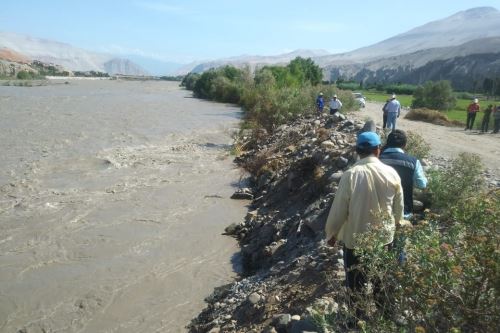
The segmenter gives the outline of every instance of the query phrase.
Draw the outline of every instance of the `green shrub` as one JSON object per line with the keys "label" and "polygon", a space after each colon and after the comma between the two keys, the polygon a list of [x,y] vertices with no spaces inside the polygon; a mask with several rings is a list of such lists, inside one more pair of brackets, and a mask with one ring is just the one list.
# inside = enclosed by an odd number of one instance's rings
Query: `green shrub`
{"label": "green shrub", "polygon": [[393,84],[385,86],[385,91],[388,95],[393,93],[397,94],[412,95],[418,87],[416,85],[406,84]]}
{"label": "green shrub", "polygon": [[25,70],[20,70],[22,71],[19,71],[16,77],[21,80],[26,80],[33,79],[33,75],[32,73]]}
{"label": "green shrub", "polygon": [[440,208],[447,208],[470,197],[474,197],[484,186],[484,180],[482,175],[483,167],[478,155],[467,153],[461,153],[457,158],[452,161],[450,166],[446,169],[430,170],[429,175],[429,179],[428,190],[431,195],[433,207]]}
{"label": "green shrub", "polygon": [[421,160],[429,157],[430,153],[430,146],[424,139],[421,135],[415,132],[411,131],[407,131],[407,144],[405,149],[407,153]]}
{"label": "green shrub", "polygon": [[345,90],[353,90],[353,91],[361,89],[360,86],[360,84],[356,82],[339,82],[336,84],[338,88]]}
{"label": "green shrub", "polygon": [[[500,224],[500,188],[488,192],[480,192],[466,200],[458,200],[448,215],[427,214],[427,220],[412,228],[400,229],[396,234],[395,248],[389,251],[384,248],[379,231],[380,225],[374,225],[372,229],[358,237],[357,253],[361,256],[359,269],[363,271],[372,285],[378,287],[376,295],[371,292],[349,295],[353,302],[347,314],[355,319],[360,313],[364,314],[364,321],[358,323],[363,332],[496,332],[500,318],[498,299],[500,292],[498,283],[500,264],[500,257],[498,249],[498,235]],[[315,320],[324,328],[339,330],[339,314],[323,313]],[[403,264],[399,259],[403,246],[407,257]]]}
{"label": "green shrub", "polygon": [[181,83],[181,87],[182,86],[189,90],[193,90],[195,86],[197,80],[199,79],[200,75],[201,74],[195,73],[189,73],[182,79]]}
{"label": "green shrub", "polygon": [[322,86],[318,84],[321,80],[321,70],[311,59],[305,59],[298,57],[285,67],[279,66],[266,66],[256,71],[254,78],[250,74],[250,69],[240,69],[230,66],[209,70],[201,74],[188,74],[181,83],[188,89],[192,88],[195,97],[238,104],[244,109],[244,122],[242,126],[253,127],[261,127],[271,131],[277,126],[300,116],[315,112],[315,100],[319,92],[323,92],[328,106],[328,98],[336,93],[343,104],[343,110],[352,110],[358,107],[350,91],[337,91],[336,87],[329,85]]}
{"label": "green shrub", "polygon": [[413,94],[414,98],[412,103],[412,107],[417,108],[428,108],[436,110],[449,110],[453,108],[456,103],[456,99],[453,93],[451,85],[449,81],[440,81],[434,82],[428,81],[422,86],[418,86],[415,90]]}

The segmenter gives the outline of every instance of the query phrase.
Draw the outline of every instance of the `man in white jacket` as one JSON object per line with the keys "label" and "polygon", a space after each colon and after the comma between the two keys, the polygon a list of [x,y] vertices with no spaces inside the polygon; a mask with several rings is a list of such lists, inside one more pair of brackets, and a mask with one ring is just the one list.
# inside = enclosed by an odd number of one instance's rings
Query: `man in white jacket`
{"label": "man in white jacket", "polygon": [[[359,264],[359,258],[354,251],[356,244],[355,235],[365,232],[372,226],[380,226],[381,234],[384,239],[384,244],[389,246],[393,242],[395,230],[403,218],[403,192],[400,178],[397,172],[391,167],[383,163],[379,160],[381,140],[375,132],[363,132],[357,137],[356,149],[361,159],[350,169],[344,173],[341,179],[331,208],[327,220],[325,230],[328,243],[333,246],[338,239],[344,243],[344,264],[346,271],[346,286],[357,291],[363,288],[366,277],[354,267]],[[390,221],[381,222],[379,216],[390,216]]]}
{"label": "man in white jacket", "polygon": [[342,107],[342,104],[340,100],[338,99],[336,94],[335,94],[330,101],[330,115],[334,115],[337,111],[338,113]]}

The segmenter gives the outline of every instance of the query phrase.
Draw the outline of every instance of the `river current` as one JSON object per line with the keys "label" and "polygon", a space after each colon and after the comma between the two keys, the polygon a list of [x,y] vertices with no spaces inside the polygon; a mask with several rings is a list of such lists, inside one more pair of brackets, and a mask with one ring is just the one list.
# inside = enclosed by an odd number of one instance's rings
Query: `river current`
{"label": "river current", "polygon": [[245,204],[228,199],[239,183],[241,172],[235,167],[229,154],[230,134],[239,121],[240,110],[235,107],[194,99],[189,92],[178,87],[178,83],[149,81],[73,81],[66,83],[54,81],[42,87],[0,87],[0,332],[185,332],[185,326],[204,306],[203,300],[214,287],[229,282],[234,275],[234,255],[237,251],[236,241],[220,234],[229,223],[241,221],[246,211]]}

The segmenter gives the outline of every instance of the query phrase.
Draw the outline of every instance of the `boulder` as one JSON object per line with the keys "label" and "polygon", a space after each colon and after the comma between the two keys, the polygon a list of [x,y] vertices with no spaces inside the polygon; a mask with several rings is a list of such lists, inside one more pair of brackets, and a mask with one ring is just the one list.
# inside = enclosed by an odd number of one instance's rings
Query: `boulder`
{"label": "boulder", "polygon": [[335,146],[335,145],[332,141],[328,140],[324,141],[319,145],[323,148],[334,148]]}
{"label": "boulder", "polygon": [[338,183],[340,180],[343,174],[343,172],[341,171],[339,171],[334,173],[329,177],[328,181]]}
{"label": "boulder", "polygon": [[279,329],[286,328],[288,325],[292,320],[292,316],[289,314],[278,314],[273,317],[273,323],[275,327]]}
{"label": "boulder", "polygon": [[236,223],[232,223],[223,230],[225,231],[224,234],[227,235],[237,235],[241,229],[241,224]]}
{"label": "boulder", "polygon": [[246,188],[244,188],[236,191],[231,197],[231,199],[248,200],[253,200],[254,197],[250,189]]}
{"label": "boulder", "polygon": [[349,160],[347,158],[340,156],[336,161],[336,166],[341,169],[346,168],[349,162]]}
{"label": "boulder", "polygon": [[262,297],[261,296],[261,295],[255,292],[248,296],[248,301],[252,304],[254,305],[259,303]]}
{"label": "boulder", "polygon": [[424,206],[423,202],[417,200],[413,200],[413,212],[422,212],[424,210]]}

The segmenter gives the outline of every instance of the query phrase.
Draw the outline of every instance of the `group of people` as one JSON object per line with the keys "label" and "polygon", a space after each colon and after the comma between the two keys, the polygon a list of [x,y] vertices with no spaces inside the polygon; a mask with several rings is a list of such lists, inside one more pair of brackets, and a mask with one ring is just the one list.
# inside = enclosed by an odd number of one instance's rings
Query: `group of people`
{"label": "group of people", "polygon": [[[365,126],[368,130],[359,134],[356,143],[356,150],[360,158],[358,162],[342,176],[332,205],[327,220],[325,228],[327,243],[332,246],[339,240],[343,242],[344,264],[346,272],[346,286],[353,291],[359,291],[363,289],[367,278],[356,267],[359,263],[359,256],[355,253],[356,243],[356,235],[366,232],[374,224],[378,223],[381,215],[390,217],[390,221],[381,225],[381,234],[387,249],[391,249],[394,239],[395,231],[404,219],[410,219],[413,211],[413,187],[426,188],[427,180],[420,161],[404,152],[407,142],[407,137],[404,131],[395,129],[388,135],[386,145],[382,148],[380,138],[376,132],[374,126]],[[397,118],[397,111],[390,111],[395,113]]]}
{"label": "group of people", "polygon": [[[342,103],[338,98],[336,94],[334,94],[332,98],[330,100],[329,107],[330,115],[333,115],[341,110],[342,106]],[[322,91],[320,92],[316,100],[316,105],[318,113],[323,113],[325,103]]]}
{"label": "group of people", "polygon": [[[490,103],[484,111],[483,119],[481,125],[481,133],[487,133],[491,116],[492,112],[494,121],[492,133],[498,133],[500,130],[500,105],[496,106]],[[469,105],[467,108],[467,117],[465,130],[472,130],[475,121],[476,115],[480,110],[479,100],[476,97]]]}

